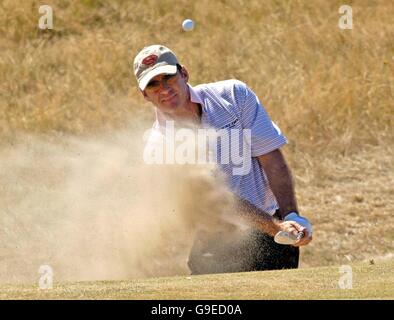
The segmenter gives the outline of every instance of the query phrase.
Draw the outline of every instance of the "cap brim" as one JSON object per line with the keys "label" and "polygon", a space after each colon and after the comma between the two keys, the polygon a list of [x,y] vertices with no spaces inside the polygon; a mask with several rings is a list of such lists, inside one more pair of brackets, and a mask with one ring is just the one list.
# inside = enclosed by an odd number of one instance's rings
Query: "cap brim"
{"label": "cap brim", "polygon": [[162,74],[175,74],[177,71],[177,66],[175,65],[163,65],[165,66],[160,66],[151,70],[145,75],[143,76],[139,82],[139,88],[144,91],[146,87],[150,80],[156,76]]}

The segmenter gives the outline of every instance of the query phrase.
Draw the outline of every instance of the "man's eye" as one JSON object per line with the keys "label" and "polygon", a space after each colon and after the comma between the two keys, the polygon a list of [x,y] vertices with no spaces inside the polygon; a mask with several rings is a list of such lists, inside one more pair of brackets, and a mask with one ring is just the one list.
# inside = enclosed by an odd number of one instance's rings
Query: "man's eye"
{"label": "man's eye", "polygon": [[153,82],[149,82],[147,86],[150,87],[155,87],[159,85],[159,82],[155,81],[151,81]]}
{"label": "man's eye", "polygon": [[171,75],[166,75],[163,77],[166,81],[169,80],[173,79],[175,75],[173,75],[169,74]]}

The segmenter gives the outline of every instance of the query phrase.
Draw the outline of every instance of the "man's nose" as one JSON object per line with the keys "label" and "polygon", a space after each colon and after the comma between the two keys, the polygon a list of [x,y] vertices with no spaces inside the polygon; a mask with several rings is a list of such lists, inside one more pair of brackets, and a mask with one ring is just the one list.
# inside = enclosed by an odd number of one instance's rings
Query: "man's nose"
{"label": "man's nose", "polygon": [[168,84],[166,80],[161,80],[160,83],[160,91],[165,91],[171,89],[170,85]]}

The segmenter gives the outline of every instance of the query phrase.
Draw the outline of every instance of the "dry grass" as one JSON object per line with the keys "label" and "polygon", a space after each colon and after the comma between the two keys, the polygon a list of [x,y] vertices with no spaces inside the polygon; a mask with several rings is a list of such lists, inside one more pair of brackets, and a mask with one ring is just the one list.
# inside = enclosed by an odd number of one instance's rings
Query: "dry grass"
{"label": "dry grass", "polygon": [[298,186],[298,196],[301,209],[315,224],[315,238],[309,246],[305,247],[302,251],[301,265],[312,266],[349,263],[355,261],[367,261],[375,259],[394,259],[394,220],[392,214],[394,210],[394,193],[393,188],[394,182],[393,165],[394,151],[391,147],[383,151],[378,147],[369,147],[364,151],[350,157],[340,156],[326,159],[319,164],[315,164],[312,171],[304,170],[302,176],[297,176]]}
{"label": "dry grass", "polygon": [[[54,10],[54,30],[40,31],[37,26],[39,1],[3,0],[0,5],[0,133],[2,145],[12,143],[20,132],[39,133],[61,133],[87,136],[130,127],[143,120],[151,119],[152,110],[137,91],[130,64],[135,54],[145,45],[161,42],[173,49],[190,72],[192,84],[230,78],[242,79],[257,93],[273,118],[290,139],[286,152],[296,177],[299,200],[302,210],[315,223],[316,235],[314,243],[303,251],[303,266],[335,264],[350,260],[362,260],[394,253],[393,224],[393,119],[394,5],[392,1],[347,1],[353,8],[354,30],[338,29],[339,7],[343,1],[245,1],[129,1],[46,1]],[[196,21],[196,29],[189,33],[182,32],[180,25],[186,16]]]}

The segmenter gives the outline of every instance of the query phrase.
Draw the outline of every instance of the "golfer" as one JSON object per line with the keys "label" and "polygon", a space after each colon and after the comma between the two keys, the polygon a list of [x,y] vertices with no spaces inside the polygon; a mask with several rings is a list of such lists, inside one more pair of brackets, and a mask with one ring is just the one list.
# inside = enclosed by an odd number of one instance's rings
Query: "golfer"
{"label": "golfer", "polygon": [[[185,66],[181,65],[173,52],[163,45],[152,45],[142,49],[134,59],[134,73],[143,97],[156,107],[156,120],[153,127],[152,137],[160,135],[169,120],[179,123],[186,121],[194,122],[205,128],[214,128],[219,130],[250,129],[250,164],[249,173],[235,175],[231,169],[232,163],[222,165],[223,170],[227,175],[231,190],[239,197],[243,212],[250,217],[254,223],[253,230],[248,233],[248,237],[237,243],[222,243],[219,234],[198,236],[190,253],[188,264],[192,274],[232,272],[298,268],[299,259],[299,247],[306,245],[312,240],[312,228],[307,220],[299,215],[295,195],[291,172],[280,149],[288,142],[279,129],[272,121],[256,95],[245,83],[237,80],[229,80],[192,86],[188,83],[189,75]],[[280,231],[284,231],[293,236],[302,235],[291,245],[277,244],[273,237]]]}

